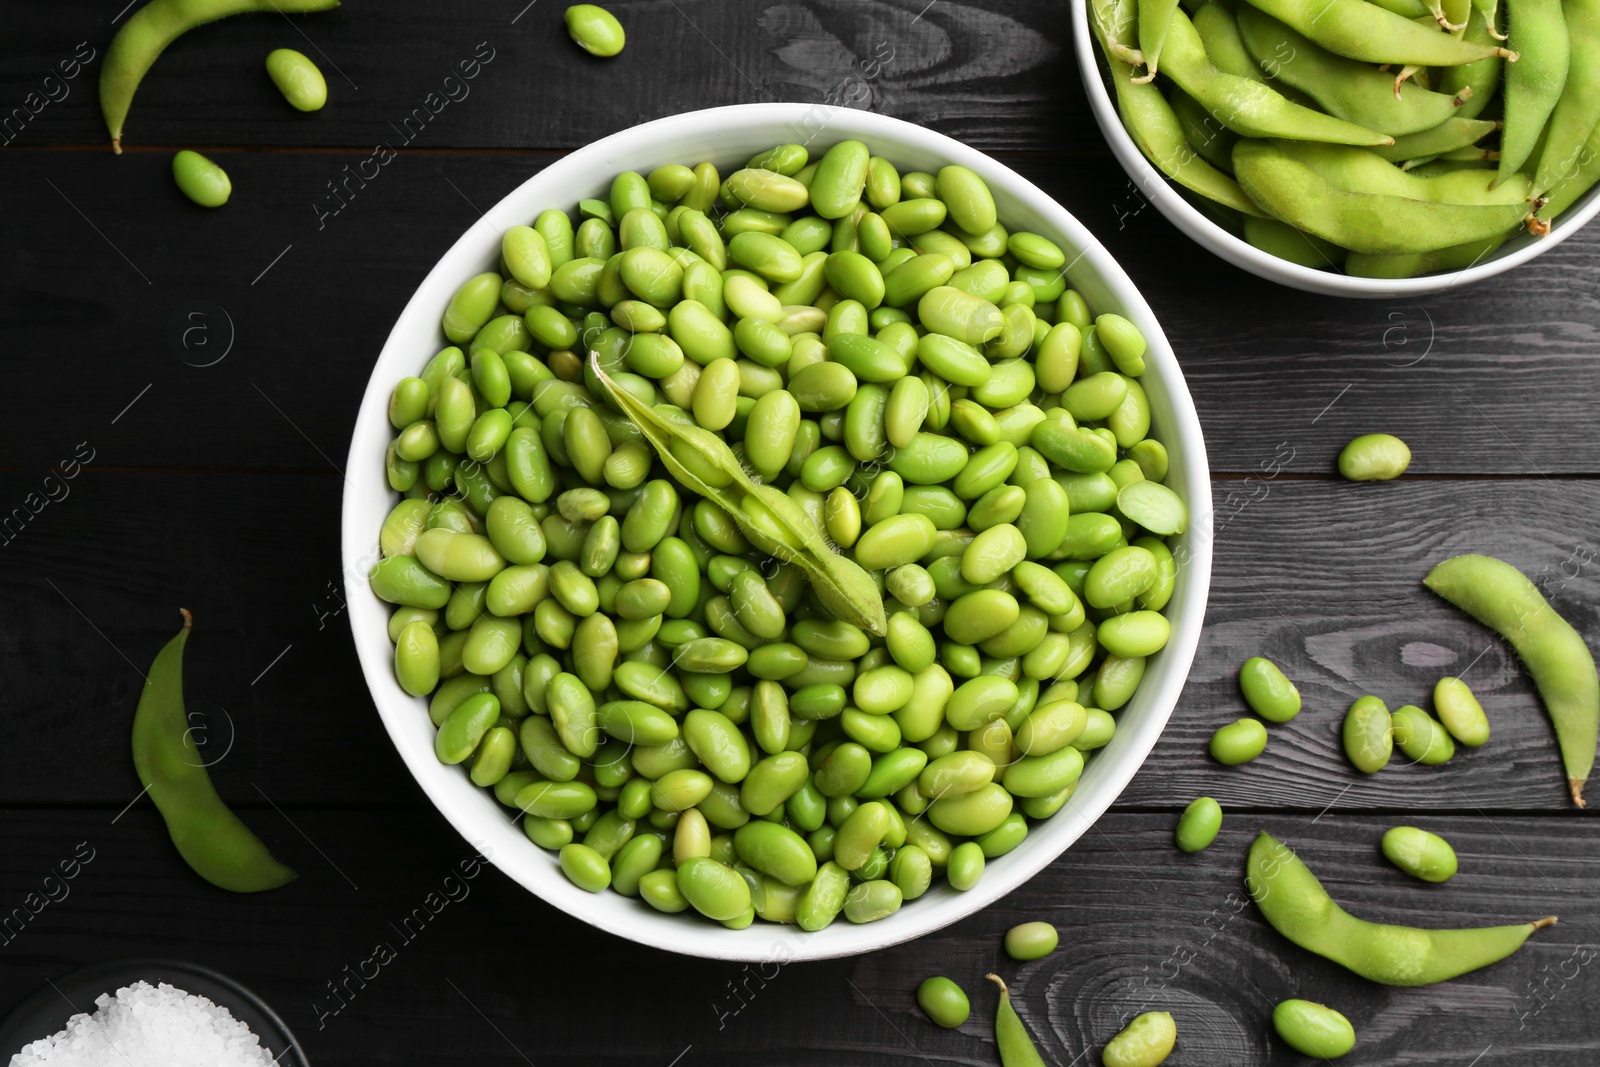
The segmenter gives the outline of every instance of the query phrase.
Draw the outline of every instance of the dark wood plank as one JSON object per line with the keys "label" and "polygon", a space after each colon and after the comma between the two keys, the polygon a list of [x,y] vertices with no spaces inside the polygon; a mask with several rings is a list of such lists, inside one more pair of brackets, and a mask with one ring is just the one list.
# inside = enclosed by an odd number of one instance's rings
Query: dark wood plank
{"label": "dark wood plank", "polygon": [[[1099,147],[1070,55],[1070,21],[1059,6],[1035,0],[980,4],[909,0],[751,5],[732,0],[688,0],[671,4],[631,1],[610,5],[628,29],[627,49],[613,61],[586,56],[565,34],[561,5],[529,4],[524,0],[487,5],[455,1],[403,10],[348,5],[339,11],[303,17],[240,19],[204,28],[174,43],[141,87],[127,124],[128,145],[227,144],[367,147],[379,141],[430,147],[569,148],[642,121],[693,109],[746,102],[795,100],[838,106],[872,106],[992,149],[1088,144]],[[106,143],[94,86],[101,61],[63,82],[60,61],[106,51],[115,9],[70,3],[41,10],[15,30],[0,69],[0,98],[7,108],[38,109],[25,125],[13,118],[16,144]],[[329,82],[330,104],[309,117],[290,110],[265,76],[260,62],[270,48],[300,48],[318,62]]]}
{"label": "dark wood plank", "polygon": [[[319,1064],[626,1063],[775,1061],[800,1064],[993,1064],[991,969],[1012,981],[1021,1012],[1049,1062],[1066,1063],[1104,1042],[1131,1012],[1170,1009],[1181,1031],[1171,1065],[1299,1063],[1270,1033],[1267,1016],[1277,999],[1302,995],[1338,1006],[1358,1028],[1361,1062],[1414,1065],[1521,1064],[1534,1048],[1545,1065],[1590,1064],[1600,1043],[1581,1006],[1592,992],[1593,945],[1600,916],[1587,874],[1600,859],[1596,824],[1553,827],[1541,819],[1460,817],[1427,822],[1456,845],[1463,870],[1448,886],[1423,886],[1390,869],[1375,850],[1385,818],[1235,817],[1210,851],[1187,857],[1171,847],[1169,817],[1112,814],[1047,870],[1002,902],[938,934],[863,958],[788,965],[776,946],[772,964],[740,965],[670,956],[609,936],[556,912],[492,869],[465,876],[472,851],[437,815],[335,811],[251,812],[251,821],[301,878],[285,889],[254,897],[229,896],[200,882],[177,858],[153,812],[132,811],[113,826],[104,810],[0,815],[8,847],[0,868],[0,900],[11,910],[48,891],[58,897],[6,934],[0,1000],[11,1002],[81,962],[156,953],[222,967],[269,998]],[[1448,983],[1409,991],[1379,988],[1287,943],[1264,924],[1241,888],[1244,851],[1259,826],[1292,843],[1344,904],[1365,917],[1427,925],[1486,924],[1558,913],[1563,919],[1505,962]],[[912,994],[918,981],[935,972],[951,976],[973,997],[974,1015],[957,1031],[941,1031],[919,1015]],[[999,938],[1010,925],[1035,918],[1056,923],[1062,948],[1042,961],[1020,965],[1002,956]],[[60,862],[90,851],[76,878],[46,883]],[[437,916],[400,928],[435,893]],[[382,967],[370,963],[380,943],[394,952]]]}
{"label": "dark wood plank", "polygon": [[[6,464],[43,471],[88,438],[107,464],[121,466],[342,467],[351,423],[374,358],[400,310],[432,264],[483,209],[548,162],[550,157],[400,155],[334,216],[318,214],[325,184],[359,156],[233,152],[224,157],[237,186],[233,204],[211,213],[191,205],[171,186],[165,156],[78,153],[13,155],[9,175],[35,209],[16,220],[17,237],[0,248],[0,269],[20,281],[0,294],[0,320],[17,350],[54,354],[12,366],[11,394],[26,403],[57,404],[65,355],[96,387],[44,427],[0,426]],[[1593,335],[1600,233],[1579,236],[1514,274],[1515,282],[1458,290],[1412,304],[1340,301],[1290,292],[1218,264],[1149,209],[1138,212],[1120,170],[1030,155],[1010,160],[1098,231],[1153,304],[1185,366],[1217,472],[1252,473],[1275,461],[1293,472],[1326,474],[1349,437],[1379,429],[1398,433],[1413,444],[1413,473],[1600,473],[1600,435],[1573,431],[1593,424],[1590,397],[1600,390],[1600,364]],[[62,289],[63,279],[83,277],[83,264],[93,264],[94,284]]]}
{"label": "dark wood plank", "polygon": [[[1166,734],[1121,803],[1172,810],[1205,792],[1230,805],[1303,809],[1569,810],[1550,727],[1519,665],[1507,648],[1419,585],[1431,563],[1457,552],[1484,551],[1509,559],[1532,574],[1593,644],[1600,642],[1592,522],[1600,491],[1593,482],[1464,481],[1355,486],[1325,481],[1216,482],[1220,521],[1212,597],[1196,665]],[[356,666],[344,617],[337,540],[339,481],[335,474],[103,473],[90,466],[3,548],[0,563],[14,610],[28,625],[10,630],[8,696],[17,713],[0,719],[0,744],[28,758],[12,760],[0,780],[0,803],[72,802],[123,805],[139,791],[126,756],[126,727],[149,660],[176,629],[179,605],[195,611],[197,627],[188,659],[188,697],[237,732],[237,744],[216,769],[219,788],[236,801],[293,803],[408,804],[418,795],[383,734]],[[1426,702],[1437,677],[1462,672],[1486,705],[1496,731],[1490,745],[1436,768],[1394,766],[1368,780],[1347,767],[1337,738],[1344,710],[1357,694],[1378,693],[1391,703]],[[1255,653],[1274,657],[1302,688],[1306,708],[1293,724],[1274,728],[1267,754],[1246,767],[1221,768],[1204,755],[1214,728],[1245,713],[1235,682],[1238,665]],[[32,475],[3,475],[4,499],[20,502],[40,485]],[[1226,501],[1229,491],[1255,494],[1245,506]]]}

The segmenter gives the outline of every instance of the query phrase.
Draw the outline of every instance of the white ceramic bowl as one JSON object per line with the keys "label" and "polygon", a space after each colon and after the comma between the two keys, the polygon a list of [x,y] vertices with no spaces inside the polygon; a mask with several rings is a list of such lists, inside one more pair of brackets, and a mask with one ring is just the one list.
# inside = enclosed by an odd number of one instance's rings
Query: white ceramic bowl
{"label": "white ceramic bowl", "polygon": [[[835,957],[871,951],[928,933],[990,905],[1047,865],[1089,828],[1122,791],[1153,747],[1180,695],[1199,637],[1209,584],[1211,495],[1206,455],[1197,417],[1177,361],[1154,316],[1125,274],[1084,226],[1028,181],[971,147],[904,121],[855,110],[776,103],[733,106],[668,117],[609,136],[550,165],[508,194],[462,236],[429,273],[400,316],[376,363],[352,435],[343,508],[342,550],[351,625],[361,664],[382,721],[411,772],[446,818],[505,873],[554,906],[607,931],[659,948],[711,958],[758,961]],[[1168,445],[1173,461],[1168,483],[1187,500],[1193,517],[1188,531],[1173,550],[1184,560],[1169,608],[1173,639],[1152,661],[1135,699],[1121,711],[1115,740],[1091,759],[1070,805],[1036,826],[1018,849],[990,863],[980,885],[965,894],[940,886],[884,920],[856,927],[842,919],[817,934],[760,922],[743,931],[728,930],[692,914],[666,915],[611,891],[593,895],[574,887],[560,871],[554,854],[534,846],[490,792],[473,786],[462,768],[439,763],[424,701],[407,695],[395,681],[386,623],[390,609],[369,590],[365,575],[376,558],[378,526],[396,501],[382,474],[391,430],[386,411],[391,388],[445,345],[439,318],[459,283],[497,263],[501,232],[551,206],[571,209],[580,198],[604,197],[614,174],[627,168],[646,173],[663,163],[712,160],[726,173],[760,150],[779,143],[807,140],[814,133],[813,147],[858,137],[906,171],[962,163],[986,179],[1008,226],[1041,232],[1069,251],[1071,283],[1097,311],[1118,311],[1138,325],[1150,343],[1144,382],[1152,407],[1153,433]]]}
{"label": "white ceramic bowl", "polygon": [[1292,263],[1262,251],[1215,223],[1148,162],[1123,126],[1106,73],[1106,65],[1089,26],[1087,0],[1072,0],[1077,60],[1092,112],[1111,150],[1140,191],[1173,224],[1200,245],[1234,265],[1266,279],[1310,292],[1360,298],[1398,298],[1446,290],[1487,279],[1535,258],[1578,231],[1600,211],[1600,186],[1594,187],[1556,219],[1548,236],[1538,238],[1522,232],[1470,268],[1406,279],[1380,279],[1360,278]]}

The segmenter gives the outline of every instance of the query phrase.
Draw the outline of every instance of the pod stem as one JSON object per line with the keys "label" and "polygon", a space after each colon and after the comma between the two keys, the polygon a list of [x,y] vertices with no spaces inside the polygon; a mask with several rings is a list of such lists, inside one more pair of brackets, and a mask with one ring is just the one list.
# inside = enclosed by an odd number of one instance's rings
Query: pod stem
{"label": "pod stem", "polygon": [[188,631],[192,630],[193,620],[192,615],[188,609],[179,607],[179,611],[183,618],[183,630]]}
{"label": "pod stem", "polygon": [[1530,924],[1535,931],[1542,928],[1558,924],[1558,918],[1554,916],[1549,916],[1534,921]]}
{"label": "pod stem", "polygon": [[[1569,778],[1569,786],[1572,798],[1575,805],[1580,808],[1586,807],[1586,803],[1582,796],[1582,791],[1587,779]],[[1548,223],[1546,227],[1542,236],[1548,233]]]}
{"label": "pod stem", "polygon": [[[1009,989],[1005,982],[996,974],[992,973],[988,973],[985,977],[997,985],[1002,995],[1009,995]],[[1552,918],[1551,922],[1555,921]]]}
{"label": "pod stem", "polygon": [[111,142],[114,154],[120,155],[122,152],[120,141],[120,135],[113,136]]}

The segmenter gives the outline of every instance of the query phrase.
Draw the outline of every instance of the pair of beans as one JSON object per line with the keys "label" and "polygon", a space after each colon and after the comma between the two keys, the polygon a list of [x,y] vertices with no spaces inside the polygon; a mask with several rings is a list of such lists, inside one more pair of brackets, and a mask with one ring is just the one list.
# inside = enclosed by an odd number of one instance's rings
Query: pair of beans
{"label": "pair of beans", "polygon": [[691,910],[736,927],[760,917],[817,930],[838,918],[872,922],[927,892],[938,877],[960,892],[1064,803],[1170,633],[1162,611],[1175,586],[1176,564],[1164,541],[1187,525],[1144,395],[1145,338],[1118,314],[1094,315],[1061,275],[1066,252],[1042,235],[1007,232],[981,177],[961,166],[907,174],[848,140],[812,162],[802,145],[776,146],[723,179],[711,163],[619,174],[604,195],[505,232],[500,268],[467,279],[441,315],[448,346],[391,395],[390,485],[404,496],[383,525],[373,590],[398,606],[390,627],[401,686],[428,699],[439,755],[524,814],[524,829],[586,890],[612,886],[663,911]]}
{"label": "pair of beans", "polygon": [[[1389,279],[1465,267],[1490,253],[1524,225],[1538,234],[1600,177],[1590,146],[1600,117],[1600,16],[1583,5],[1565,6],[1542,0],[1515,0],[1507,5],[1512,39],[1502,48],[1493,8],[1403,0],[1376,5],[1350,0],[1212,0],[1189,15],[1167,0],[1094,0],[1090,20],[1110,66],[1124,122],[1139,148],[1167,177],[1225,210],[1235,231],[1266,252],[1305,266]],[[1173,84],[1170,103],[1152,81],[1158,72]],[[1503,128],[1498,152],[1478,143]],[[1411,79],[1427,70],[1432,89]],[[1503,111],[1495,95],[1504,74]]]}
{"label": "pair of beans", "polygon": [[[1242,665],[1239,674],[1239,685],[1248,705],[1263,719],[1277,724],[1288,723],[1299,713],[1301,701],[1299,691],[1275,664],[1261,657],[1253,657]],[[1217,729],[1208,745],[1212,757],[1224,765],[1235,765],[1253,760],[1263,752],[1268,740],[1268,732],[1258,719],[1242,718]],[[1206,824],[1212,820],[1208,812],[1204,817]],[[1220,826],[1220,811],[1216,817]]]}

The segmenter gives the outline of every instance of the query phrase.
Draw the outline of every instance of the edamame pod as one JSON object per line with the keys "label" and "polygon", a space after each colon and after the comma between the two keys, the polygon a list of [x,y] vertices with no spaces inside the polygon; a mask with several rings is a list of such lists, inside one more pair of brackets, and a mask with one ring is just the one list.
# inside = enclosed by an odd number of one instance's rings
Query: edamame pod
{"label": "edamame pod", "polygon": [[1516,951],[1535,930],[1556,923],[1553,917],[1507,926],[1461,929],[1422,929],[1369,922],[1352,916],[1330,898],[1319,881],[1290,849],[1263,831],[1252,846],[1247,863],[1247,887],[1267,921],[1292,942],[1333,961],[1374,982],[1396,986],[1421,986],[1443,981],[1496,962]]}

